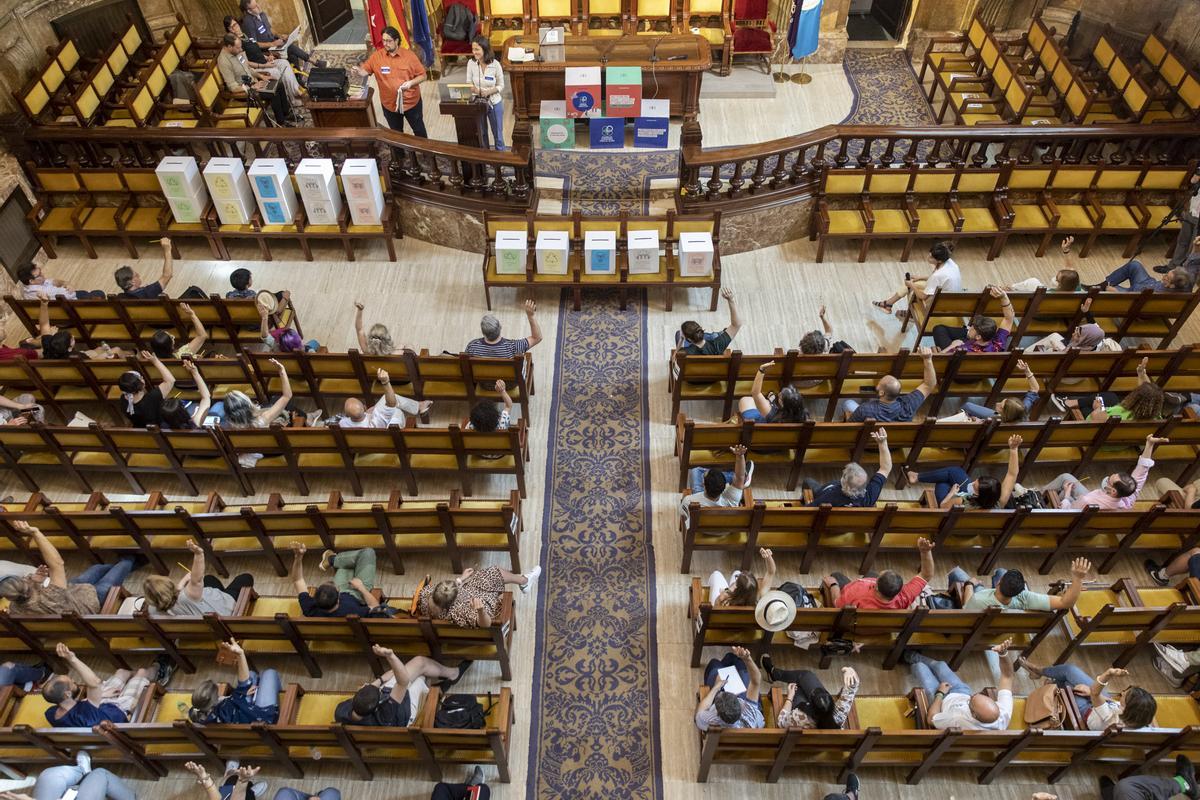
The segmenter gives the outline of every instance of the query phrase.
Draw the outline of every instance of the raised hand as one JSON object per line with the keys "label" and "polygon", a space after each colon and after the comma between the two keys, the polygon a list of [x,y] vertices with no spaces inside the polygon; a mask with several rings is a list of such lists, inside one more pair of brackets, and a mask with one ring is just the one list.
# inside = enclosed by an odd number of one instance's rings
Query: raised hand
{"label": "raised hand", "polygon": [[290,541],[289,546],[297,555],[305,555],[307,548],[304,543],[297,541]]}
{"label": "raised hand", "polygon": [[1072,576],[1082,580],[1089,572],[1092,566],[1090,561],[1085,558],[1081,557],[1073,560],[1071,567]]}
{"label": "raised hand", "polygon": [[189,551],[196,555],[204,554],[204,550],[192,539],[188,539],[185,544]]}

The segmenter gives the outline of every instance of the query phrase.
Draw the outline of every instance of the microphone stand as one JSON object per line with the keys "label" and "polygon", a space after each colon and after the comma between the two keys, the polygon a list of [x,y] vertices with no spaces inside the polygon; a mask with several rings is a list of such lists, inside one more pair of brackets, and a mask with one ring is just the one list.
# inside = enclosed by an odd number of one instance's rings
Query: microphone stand
{"label": "microphone stand", "polygon": [[1136,258],[1141,254],[1146,242],[1162,231],[1166,225],[1177,219],[1182,219],[1184,210],[1190,202],[1200,191],[1200,184],[1196,184],[1188,195],[1168,211],[1158,225],[1151,231],[1141,238],[1132,258]]}

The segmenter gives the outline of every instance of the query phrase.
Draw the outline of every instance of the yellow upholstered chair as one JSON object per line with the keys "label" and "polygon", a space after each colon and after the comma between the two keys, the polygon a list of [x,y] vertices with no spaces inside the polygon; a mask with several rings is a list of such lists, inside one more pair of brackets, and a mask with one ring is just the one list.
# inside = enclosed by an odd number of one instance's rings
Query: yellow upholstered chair
{"label": "yellow upholstered chair", "polygon": [[621,36],[624,32],[625,13],[624,6],[625,0],[580,0],[580,13],[581,17],[580,26],[581,34],[592,36]]}
{"label": "yellow upholstered chair", "polygon": [[658,35],[676,32],[679,27],[679,16],[676,0],[629,0],[629,11],[625,29],[631,33],[650,35]]}
{"label": "yellow upholstered chair", "polygon": [[541,27],[550,27],[561,26],[565,28],[568,34],[578,34],[580,17],[577,0],[528,0],[528,11],[530,19],[530,29],[535,32]]}
{"label": "yellow upholstered chair", "polygon": [[246,101],[222,90],[221,79],[215,64],[206,69],[203,75],[196,85],[194,91],[195,117],[204,120],[206,127],[231,128],[254,127],[265,123],[260,107],[248,105]]}
{"label": "yellow upholstered chair", "polygon": [[480,0],[481,4],[480,26],[481,34],[487,37],[496,53],[503,53],[505,41],[511,37],[532,32],[528,25],[529,13],[525,0]]}
{"label": "yellow upholstered chair", "polygon": [[1048,165],[1015,166],[1009,175],[1003,200],[1007,213],[1011,219],[1011,233],[1041,235],[1041,239],[1037,252],[1038,257],[1042,256],[1058,225],[1058,213],[1048,201],[1047,188],[1054,169]]}
{"label": "yellow upholstered chair", "polygon": [[712,49],[721,53],[720,75],[728,75],[731,69],[733,28],[731,20],[732,8],[732,0],[682,0],[682,30],[697,33],[707,39]]}

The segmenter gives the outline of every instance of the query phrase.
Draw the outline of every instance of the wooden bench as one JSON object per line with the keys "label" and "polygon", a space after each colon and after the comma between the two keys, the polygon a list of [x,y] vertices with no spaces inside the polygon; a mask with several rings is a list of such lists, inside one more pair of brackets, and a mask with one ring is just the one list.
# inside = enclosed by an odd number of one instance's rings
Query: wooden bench
{"label": "wooden bench", "polygon": [[1101,646],[1121,648],[1111,663],[1119,668],[1127,665],[1138,652],[1148,650],[1154,642],[1187,646],[1200,641],[1200,585],[1195,578],[1186,578],[1174,586],[1146,588],[1137,587],[1128,579],[1121,579],[1107,586],[1086,589],[1065,621],[1066,629],[1071,638],[1056,660],[1056,664],[1066,663],[1077,648]]}

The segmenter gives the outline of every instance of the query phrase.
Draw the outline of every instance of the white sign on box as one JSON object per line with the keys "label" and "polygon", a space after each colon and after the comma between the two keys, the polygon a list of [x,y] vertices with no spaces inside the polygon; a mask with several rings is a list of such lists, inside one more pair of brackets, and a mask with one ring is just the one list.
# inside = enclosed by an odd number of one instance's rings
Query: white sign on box
{"label": "white sign on box", "polygon": [[302,159],[294,172],[296,182],[309,224],[336,225],[342,209],[342,200],[332,159]]}
{"label": "white sign on box", "polygon": [[255,208],[255,202],[244,164],[240,158],[214,157],[206,164],[203,175],[221,223],[225,225],[244,225],[249,223]]}
{"label": "white sign on box", "polygon": [[711,232],[681,232],[677,247],[680,269],[680,275],[684,277],[704,277],[712,274],[712,266],[714,250]]}
{"label": "white sign on box", "polygon": [[248,173],[264,224],[273,225],[287,225],[292,223],[296,216],[298,204],[288,167],[285,159],[270,159],[258,158],[251,164]]}
{"label": "white sign on box", "polygon": [[585,274],[614,274],[616,262],[616,231],[586,231],[585,236]]}
{"label": "white sign on box", "polygon": [[343,163],[341,173],[343,189],[349,204],[352,222],[356,225],[380,225],[383,212],[384,198],[380,182],[378,165],[374,159],[346,159]]}
{"label": "white sign on box", "polygon": [[660,266],[659,239],[658,230],[635,230],[629,232],[627,238],[627,255],[630,274],[647,274],[658,273]]}
{"label": "white sign on box", "polygon": [[563,275],[567,274],[569,255],[569,234],[565,231],[539,231],[536,242],[536,260],[537,270],[540,274]]}
{"label": "white sign on box", "polygon": [[640,112],[638,116],[649,118],[669,118],[669,100],[663,99],[643,99],[641,102]]}
{"label": "white sign on box", "polygon": [[527,234],[523,231],[501,230],[496,233],[494,244],[497,274],[506,275],[520,275],[526,273],[527,247]]}
{"label": "white sign on box", "polygon": [[171,209],[174,220],[178,223],[199,223],[207,201],[197,202],[191,199],[172,198],[168,196],[167,202]]}

